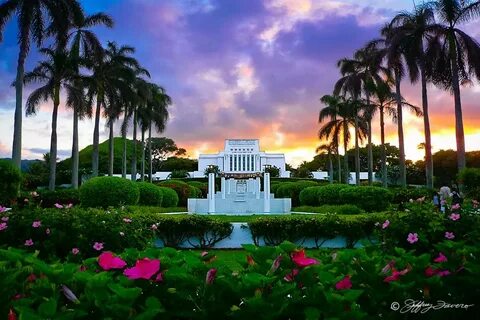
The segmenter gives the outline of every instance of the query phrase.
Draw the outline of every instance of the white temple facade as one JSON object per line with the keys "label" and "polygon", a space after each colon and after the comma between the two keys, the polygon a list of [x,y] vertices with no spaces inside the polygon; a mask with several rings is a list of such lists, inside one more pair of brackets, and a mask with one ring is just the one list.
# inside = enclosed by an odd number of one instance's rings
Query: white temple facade
{"label": "white temple facade", "polygon": [[193,177],[204,177],[205,169],[211,166],[218,166],[220,172],[231,173],[248,173],[263,172],[266,166],[274,166],[280,169],[280,177],[289,178],[291,172],[286,170],[285,154],[277,153],[267,153],[260,150],[259,139],[225,139],[224,150],[214,154],[200,154],[198,161],[198,171],[194,172]]}

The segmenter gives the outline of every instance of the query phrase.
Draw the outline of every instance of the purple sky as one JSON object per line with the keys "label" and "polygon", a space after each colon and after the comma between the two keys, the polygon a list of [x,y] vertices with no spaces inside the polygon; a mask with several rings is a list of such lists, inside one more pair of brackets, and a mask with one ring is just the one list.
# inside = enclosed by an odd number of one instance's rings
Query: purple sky
{"label": "purple sky", "polygon": [[[338,59],[349,56],[366,42],[378,36],[378,29],[398,11],[413,8],[413,1],[387,0],[383,1],[325,0],[223,0],[211,1],[183,0],[84,0],[85,9],[90,13],[102,10],[112,15],[117,25],[112,31],[100,27],[97,31],[103,42],[110,40],[136,47],[138,60],[151,72],[153,80],[165,87],[175,102],[171,108],[171,119],[164,135],[171,137],[194,157],[200,152],[212,152],[221,149],[225,138],[261,138],[262,149],[285,152],[289,162],[297,164],[303,160],[310,160],[318,143],[316,136],[319,127],[317,119],[320,108],[319,97],[330,93],[339,75],[335,65]],[[6,28],[5,41],[0,45],[0,157],[10,155],[13,128],[14,88],[9,86],[15,77],[17,49],[16,42],[16,24],[10,23]],[[432,87],[430,93],[434,150],[454,147],[453,101],[450,95]],[[24,158],[38,158],[49,149],[51,106],[49,101],[43,105],[38,116],[24,119]],[[477,100],[480,93],[478,84],[463,89],[464,114],[467,138],[467,150],[480,149],[480,119]],[[423,157],[416,146],[422,142],[423,121],[407,115],[406,123],[407,157],[417,159]],[[62,109],[59,122],[59,157],[68,156],[71,148],[72,116],[69,110]],[[92,142],[93,121],[86,120],[81,124],[80,147],[84,147]],[[404,95],[410,102],[420,105],[419,87],[404,84]],[[480,39],[480,26],[478,22],[463,27],[472,34]],[[39,57],[33,46],[26,65],[30,71]],[[387,141],[396,145],[395,126],[389,123]],[[102,126],[102,140],[107,138],[107,130]],[[376,126],[374,143],[379,140]],[[25,98],[32,89],[26,88]]]}

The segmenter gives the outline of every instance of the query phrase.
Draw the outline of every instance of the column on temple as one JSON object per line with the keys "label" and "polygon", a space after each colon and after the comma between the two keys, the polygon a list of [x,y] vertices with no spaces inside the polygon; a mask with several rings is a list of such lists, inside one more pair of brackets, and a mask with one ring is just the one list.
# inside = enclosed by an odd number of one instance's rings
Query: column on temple
{"label": "column on temple", "polygon": [[211,213],[215,213],[215,174],[213,173],[209,173],[208,178],[208,206],[209,208],[208,212]]}
{"label": "column on temple", "polygon": [[264,211],[265,213],[269,213],[270,211],[270,175],[267,171],[265,174],[264,172]]}
{"label": "column on temple", "polygon": [[222,199],[225,199],[226,197],[226,182],[225,177],[222,176],[221,179],[221,187]]}
{"label": "column on temple", "polygon": [[234,179],[229,178],[227,182],[227,194],[230,194],[231,193],[232,181]]}
{"label": "column on temple", "polygon": [[261,189],[261,181],[260,177],[257,176],[256,179],[255,187],[256,189],[256,199],[260,199]]}

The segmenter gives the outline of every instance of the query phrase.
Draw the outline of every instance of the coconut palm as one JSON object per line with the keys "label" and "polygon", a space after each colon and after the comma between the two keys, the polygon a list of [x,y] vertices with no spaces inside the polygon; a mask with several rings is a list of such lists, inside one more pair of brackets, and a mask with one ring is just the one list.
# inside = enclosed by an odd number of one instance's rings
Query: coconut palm
{"label": "coconut palm", "polygon": [[392,47],[398,46],[402,48],[405,56],[406,67],[409,72],[409,77],[412,83],[421,82],[422,104],[424,124],[425,147],[426,186],[433,189],[433,162],[431,146],[431,135],[429,115],[427,87],[427,74],[430,73],[426,69],[428,62],[432,57],[427,55],[430,46],[435,45],[435,37],[433,37],[433,27],[435,23],[434,13],[431,7],[423,5],[415,8],[414,13],[406,12],[402,12],[396,15],[391,22],[391,26],[395,29],[394,36],[392,40]]}
{"label": "coconut palm", "polygon": [[[113,21],[111,17],[103,13],[99,13],[87,16],[82,16],[78,19],[71,20],[67,42],[69,42],[69,53],[73,61],[80,61],[80,59],[88,60],[89,59],[100,59],[103,55],[103,48],[95,33],[90,29],[95,26],[104,25],[109,28],[113,28]],[[76,105],[72,105],[73,113],[73,131],[72,154],[72,188],[78,188],[79,153],[78,142],[78,121],[82,119],[86,116],[91,117],[92,111],[92,104],[84,103],[80,106]],[[80,79],[73,84],[80,90],[83,90],[83,82]],[[75,66],[78,73],[80,65]]]}
{"label": "coconut palm", "polygon": [[47,60],[39,62],[38,66],[31,72],[26,73],[24,77],[25,83],[39,82],[45,84],[33,91],[28,98],[26,105],[26,116],[36,114],[41,101],[53,100],[52,125],[50,152],[50,165],[49,190],[55,190],[57,147],[57,120],[58,110],[60,103],[60,93],[61,89],[65,89],[68,95],[69,104],[82,105],[84,100],[83,92],[71,84],[78,76],[74,66],[76,63],[72,62],[68,54],[65,50],[59,49],[55,50],[44,48],[39,51],[46,56]]}
{"label": "coconut palm", "polygon": [[[322,109],[323,115],[327,115],[321,119],[319,119],[319,123],[323,122],[324,118],[329,116],[332,120],[336,120],[339,112],[339,105],[341,102],[338,97],[326,95],[319,100],[326,106]],[[331,136],[333,137],[328,137],[329,141],[331,138],[331,143],[335,145],[335,153],[337,162],[338,174],[338,181],[340,182],[343,180],[342,175],[341,161],[340,157],[339,148],[340,138],[341,138],[339,134]],[[325,134],[319,131],[319,137]]]}
{"label": "coconut palm", "polygon": [[22,137],[22,103],[24,79],[24,64],[29,52],[31,40],[39,47],[40,47],[45,37],[45,26],[47,21],[51,21],[51,29],[56,31],[56,35],[59,39],[64,37],[64,30],[67,30],[68,21],[76,16],[81,15],[82,11],[80,4],[77,0],[7,0],[0,4],[0,41],[3,41],[3,31],[7,23],[12,16],[16,17],[19,27],[18,36],[19,50],[17,64],[17,71],[15,83],[16,93],[16,103],[14,121],[14,131],[12,153],[12,160],[19,168],[21,161]]}
{"label": "coconut palm", "polygon": [[319,154],[325,154],[326,152],[328,159],[328,165],[329,179],[329,183],[333,183],[333,177],[334,173],[333,168],[332,154],[336,153],[337,145],[334,141],[330,142],[332,143],[322,144],[316,148],[316,153]]}
{"label": "coconut palm", "polygon": [[438,59],[430,59],[435,62],[433,79],[436,84],[442,84],[453,92],[455,108],[457,156],[457,165],[459,170],[464,169],[466,164],[465,151],[465,144],[462,109],[461,99],[460,84],[464,82],[469,82],[472,77],[480,78],[480,44],[472,37],[459,28],[460,24],[465,23],[472,20],[480,15],[480,1],[462,0],[437,0],[428,4],[435,12],[441,23],[435,24],[432,28],[437,36],[442,40],[442,44],[440,48],[442,54],[437,56]]}

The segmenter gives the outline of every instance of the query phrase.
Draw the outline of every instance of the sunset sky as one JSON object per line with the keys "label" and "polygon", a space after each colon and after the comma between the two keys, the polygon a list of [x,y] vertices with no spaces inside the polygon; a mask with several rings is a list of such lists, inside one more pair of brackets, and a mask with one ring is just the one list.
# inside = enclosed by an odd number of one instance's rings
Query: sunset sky
{"label": "sunset sky", "polygon": [[[194,158],[200,153],[216,152],[221,149],[225,138],[259,138],[262,149],[272,152],[285,152],[288,163],[297,164],[304,160],[311,161],[318,143],[318,113],[322,106],[318,99],[325,94],[330,94],[339,75],[336,65],[338,59],[349,56],[368,41],[378,36],[379,28],[399,11],[413,9],[413,1],[409,0],[134,0],[85,0],[81,1],[89,13],[103,11],[112,15],[116,24],[114,29],[97,28],[97,32],[104,43],[108,40],[137,47],[136,57],[151,72],[153,81],[165,87],[174,102],[170,111],[171,117],[164,135],[172,138]],[[15,102],[15,90],[10,85],[15,77],[18,48],[16,42],[17,27],[13,20],[6,28],[4,42],[0,44],[0,157],[10,157],[13,131],[13,114]],[[431,86],[429,92],[434,151],[455,147],[453,100],[449,93]],[[50,149],[51,102],[43,104],[37,116],[24,119],[23,158],[36,159]],[[467,151],[480,149],[480,86],[475,84],[462,89],[462,94]],[[419,159],[423,156],[417,145],[423,141],[423,120],[407,114],[405,121],[406,158]],[[72,113],[62,107],[59,119],[59,157],[64,158],[71,154]],[[92,143],[93,120],[84,120],[80,128],[80,148]],[[420,106],[420,87],[403,83],[403,96],[410,102]],[[461,27],[480,40],[480,18],[476,22]],[[33,46],[25,70],[31,70],[40,57]],[[387,142],[397,144],[396,127],[389,122]],[[379,125],[374,126],[374,142],[379,144]],[[103,124],[100,139],[105,140],[109,134]],[[25,88],[25,100],[34,86]]]}

